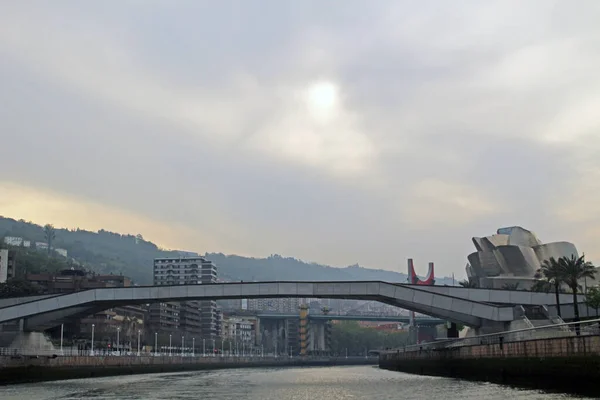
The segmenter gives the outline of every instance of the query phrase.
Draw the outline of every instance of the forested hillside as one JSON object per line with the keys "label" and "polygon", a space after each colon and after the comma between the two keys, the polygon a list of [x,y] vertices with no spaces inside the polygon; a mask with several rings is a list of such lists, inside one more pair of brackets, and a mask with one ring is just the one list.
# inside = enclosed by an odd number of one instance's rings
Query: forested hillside
{"label": "forested hillside", "polygon": [[[86,268],[97,273],[105,273],[122,274],[131,278],[138,284],[151,284],[153,259],[159,257],[177,256],[183,253],[178,251],[161,249],[153,243],[143,239],[142,235],[120,234],[103,230],[92,232],[80,229],[67,229],[55,228],[55,237],[52,243],[53,248],[66,248],[69,256]],[[265,258],[251,258],[234,255],[226,255],[219,253],[206,253],[205,256],[217,264],[219,277],[230,280],[258,280],[262,281],[273,280],[376,280],[406,282],[407,275],[389,271],[364,268],[357,265],[344,268],[335,268],[314,263],[308,263],[297,259],[275,255]],[[23,220],[18,221],[10,218],[0,217],[0,238],[7,236],[17,236],[33,242],[45,242],[46,240],[43,227]],[[443,282],[438,279],[438,283],[449,283],[447,280]]]}

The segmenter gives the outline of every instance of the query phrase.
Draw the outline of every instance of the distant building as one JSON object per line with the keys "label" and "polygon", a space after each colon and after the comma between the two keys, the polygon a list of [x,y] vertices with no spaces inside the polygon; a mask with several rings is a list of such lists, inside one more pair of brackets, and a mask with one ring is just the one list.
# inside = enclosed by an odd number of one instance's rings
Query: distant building
{"label": "distant building", "polygon": [[[68,323],[65,328],[65,335],[72,337],[89,337],[91,333],[91,324],[95,325],[95,336],[99,346],[101,341],[115,348],[116,344],[117,330],[120,334],[120,347],[127,346],[130,350],[133,342],[138,338],[138,331],[143,332],[146,310],[145,306],[137,305],[126,305],[124,306],[116,307],[87,316],[79,320]],[[68,293],[97,288],[120,287],[131,287],[131,280],[127,277],[120,275],[91,275],[80,269],[71,268],[63,270],[56,274],[45,273],[25,275],[25,279],[40,288],[43,293],[51,294]]]}
{"label": "distant building", "polygon": [[131,279],[120,275],[88,275],[84,270],[74,269],[66,269],[61,271],[57,274],[44,273],[36,274],[26,274],[25,279],[41,288],[43,292],[51,294],[58,293],[69,293],[82,290],[110,287],[127,287],[131,286]]}
{"label": "distant building", "polygon": [[[179,330],[185,334],[198,335],[206,339],[212,339],[216,337],[218,328],[217,323],[218,318],[216,301],[209,300],[205,301],[171,302],[161,306],[154,304],[150,306],[150,326],[158,331],[171,330]],[[154,285],[159,286],[193,284],[191,285],[217,283],[217,272],[215,264],[201,257],[178,257],[176,258],[159,258],[154,260]],[[178,314],[176,319],[174,313]],[[177,324],[172,323],[177,320]]]}
{"label": "distant building", "polygon": [[275,312],[297,314],[298,312],[299,305],[304,302],[298,298],[274,298],[266,299],[263,298],[259,299],[247,299],[247,309],[257,311],[268,311]]}
{"label": "distant building", "polygon": [[249,349],[255,345],[256,341],[256,327],[257,323],[256,318],[243,318],[232,317],[223,319],[223,340],[233,342],[233,348],[238,347],[240,352],[242,351],[241,345],[245,344],[247,349]]}
{"label": "distant building", "polygon": [[47,250],[48,248],[48,244],[45,242],[35,242],[35,248],[39,250]]}
{"label": "distant building", "polygon": [[14,251],[6,249],[0,249],[0,283],[5,283],[9,279],[16,277],[16,272],[15,255]]}
{"label": "distant building", "polygon": [[58,254],[66,258],[68,255],[67,249],[57,248],[53,250]]}
{"label": "distant building", "polygon": [[224,319],[222,310],[219,308],[217,308],[216,313],[216,336],[218,337],[222,337],[223,335],[223,319]]}
{"label": "distant building", "polygon": [[6,236],[5,238],[4,236],[4,243],[11,246],[21,246],[23,243],[23,238],[21,237]]}

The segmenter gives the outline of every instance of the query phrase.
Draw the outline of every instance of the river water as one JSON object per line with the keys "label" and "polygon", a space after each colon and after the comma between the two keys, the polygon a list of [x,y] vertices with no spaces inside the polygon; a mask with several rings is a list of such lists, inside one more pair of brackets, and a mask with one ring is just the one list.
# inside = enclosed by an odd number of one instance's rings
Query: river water
{"label": "river water", "polygon": [[576,398],[568,395],[550,394],[527,390],[522,390],[493,384],[463,381],[446,378],[418,376],[383,370],[370,366],[350,367],[287,368],[279,369],[243,369],[113,377],[60,381],[0,387],[0,400],[46,400],[93,399],[97,400],[114,399],[166,400],[170,399],[235,400],[393,400],[404,399],[482,399],[489,400],[504,399],[519,400]]}

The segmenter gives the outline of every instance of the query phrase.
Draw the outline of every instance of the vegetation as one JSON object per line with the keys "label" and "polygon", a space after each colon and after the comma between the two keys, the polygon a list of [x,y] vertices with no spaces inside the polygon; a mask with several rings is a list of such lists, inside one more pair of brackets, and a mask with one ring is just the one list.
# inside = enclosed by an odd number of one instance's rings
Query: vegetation
{"label": "vegetation", "polygon": [[[124,274],[139,284],[152,284],[153,258],[182,256],[186,252],[165,250],[146,240],[140,235],[120,234],[102,230],[95,232],[78,229],[61,229],[47,225],[43,227],[26,221],[0,217],[0,239],[4,236],[17,236],[33,242],[46,242],[54,248],[65,248],[72,261],[91,271],[98,273]],[[344,268],[335,268],[315,263],[309,263],[290,257],[283,257],[276,254],[266,258],[251,258],[219,253],[206,253],[204,256],[217,264],[219,278],[235,281],[242,280],[246,281],[257,280],[263,281],[284,280],[380,280],[394,282],[406,282],[407,275],[390,271],[369,269],[354,265]],[[439,284],[450,284],[451,278],[436,279]],[[50,264],[47,269],[53,269]]]}
{"label": "vegetation", "polygon": [[41,293],[39,288],[30,282],[23,279],[17,278],[11,278],[4,283],[0,283],[0,298],[18,297],[39,294]]}
{"label": "vegetation", "polygon": [[331,349],[334,354],[345,354],[347,348],[349,356],[365,355],[365,350],[371,350],[400,347],[406,345],[408,338],[408,332],[404,331],[391,332],[389,331],[382,331],[370,328],[362,327],[355,321],[345,321],[334,325],[333,324],[331,336]]}
{"label": "vegetation", "polygon": [[553,289],[553,287],[551,283],[545,280],[538,280],[533,285],[532,284],[531,291],[535,292],[539,292],[548,293]]}
{"label": "vegetation", "polygon": [[586,305],[596,310],[596,317],[600,316],[599,315],[600,301],[600,287],[596,286],[589,288],[586,294]]}
{"label": "vegetation", "polygon": [[459,285],[462,287],[469,288],[477,288],[478,286],[476,281],[471,279],[467,279],[469,280],[465,280],[459,281]]}
{"label": "vegetation", "polygon": [[505,283],[502,287],[503,290],[518,290],[519,286],[519,285],[518,281],[517,283]]}
{"label": "vegetation", "polygon": [[560,300],[559,296],[560,292],[560,286],[563,280],[564,272],[561,263],[552,257],[548,260],[545,260],[542,265],[541,271],[542,275],[546,280],[548,282],[554,286],[556,302],[558,316],[561,317]]}
{"label": "vegetation", "polygon": [[48,224],[44,226],[44,236],[46,241],[48,254],[51,254],[52,247],[54,240],[56,236],[55,230],[53,226],[54,225]]}
{"label": "vegetation", "polygon": [[559,260],[562,268],[563,280],[566,285],[571,289],[573,295],[574,311],[574,320],[578,322],[580,318],[577,295],[580,288],[579,281],[586,278],[595,279],[596,270],[592,263],[585,261],[585,254],[578,258],[573,255],[570,258],[564,257]]}
{"label": "vegetation", "polygon": [[[553,258],[544,261],[541,272],[546,281],[541,281],[535,284],[532,290],[541,291],[549,289],[548,285],[553,285],[556,297],[557,313],[561,317],[560,300],[559,296],[561,285],[564,284],[569,288],[573,296],[574,316],[575,321],[580,321],[579,306],[577,296],[581,289],[580,281],[587,278],[594,279],[597,271],[592,263],[585,261],[585,254],[578,258],[573,255],[570,257],[562,257],[557,260]],[[586,303],[597,310],[600,308],[600,296],[597,292],[598,288],[592,288],[586,295]],[[579,330],[577,326],[577,334]]]}

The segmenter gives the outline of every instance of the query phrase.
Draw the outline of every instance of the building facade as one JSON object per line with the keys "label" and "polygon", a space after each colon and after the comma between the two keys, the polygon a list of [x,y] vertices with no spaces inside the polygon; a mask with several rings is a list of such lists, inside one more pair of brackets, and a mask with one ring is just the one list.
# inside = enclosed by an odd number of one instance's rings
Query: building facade
{"label": "building facade", "polygon": [[5,283],[8,279],[15,278],[16,274],[15,253],[13,251],[6,249],[0,249],[0,283]]}
{"label": "building facade", "polygon": [[497,233],[490,236],[471,238],[476,250],[469,255],[466,270],[470,281],[477,287],[500,289],[506,287],[510,287],[522,289],[528,289],[539,279],[540,269],[545,260],[552,258],[558,259],[564,257],[579,256],[575,245],[569,242],[562,242],[542,243],[534,233],[518,226],[497,229]]}
{"label": "building facade", "polygon": [[269,298],[265,299],[251,299],[247,300],[247,304],[248,310],[257,311],[266,311],[284,313],[298,314],[299,310],[299,306],[303,303],[303,299],[297,298]]}
{"label": "building facade", "polygon": [[[151,305],[149,322],[150,326],[162,331],[168,330],[173,331],[179,331],[186,335],[198,336],[207,339],[214,339],[218,333],[218,324],[219,320],[216,301],[204,301],[170,302]],[[217,270],[215,264],[202,257],[179,257],[175,258],[159,258],[154,260],[154,286],[177,285],[188,285],[209,284],[217,282]]]}

